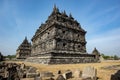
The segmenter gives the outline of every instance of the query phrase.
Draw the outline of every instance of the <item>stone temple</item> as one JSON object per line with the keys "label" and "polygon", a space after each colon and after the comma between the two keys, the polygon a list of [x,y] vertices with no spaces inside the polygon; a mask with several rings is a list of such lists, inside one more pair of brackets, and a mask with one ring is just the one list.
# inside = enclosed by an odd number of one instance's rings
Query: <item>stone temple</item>
{"label": "stone temple", "polygon": [[26,61],[33,62],[41,63],[46,64],[61,64],[78,63],[84,63],[97,62],[96,55],[92,54],[88,54],[86,51],[86,42],[87,44],[85,37],[86,31],[81,27],[80,23],[79,23],[75,20],[74,19],[71,14],[67,15],[65,11],[63,12],[59,12],[59,10],[55,5],[52,12],[44,24],[41,24],[41,25],[37,30],[35,34],[32,38],[32,48],[31,57],[27,58]]}
{"label": "stone temple", "polygon": [[19,59],[25,59],[30,56],[31,52],[31,43],[28,42],[27,37],[25,37],[25,38],[16,51],[16,58]]}

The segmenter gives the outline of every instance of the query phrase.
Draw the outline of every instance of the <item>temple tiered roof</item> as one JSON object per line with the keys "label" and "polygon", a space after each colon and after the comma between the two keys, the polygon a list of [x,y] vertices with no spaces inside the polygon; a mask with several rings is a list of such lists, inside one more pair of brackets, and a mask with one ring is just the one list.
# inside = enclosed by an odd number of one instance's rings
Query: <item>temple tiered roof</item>
{"label": "temple tiered roof", "polygon": [[25,37],[25,38],[16,51],[17,53],[16,54],[16,58],[25,58],[29,56],[30,56],[31,52],[31,43],[28,42],[27,37]]}
{"label": "temple tiered roof", "polygon": [[52,12],[48,18],[45,22],[46,23],[42,23],[39,28],[39,30],[38,28],[35,34],[32,39],[32,42],[34,38],[35,38],[40,34],[53,25],[58,25],[72,29],[79,31],[80,31],[84,34],[87,32],[83,29],[81,27],[80,22],[79,24],[77,20],[73,20],[75,19],[73,18],[71,12],[68,17],[67,13],[66,15],[65,9],[63,12],[60,12],[58,8],[56,6],[55,4]]}

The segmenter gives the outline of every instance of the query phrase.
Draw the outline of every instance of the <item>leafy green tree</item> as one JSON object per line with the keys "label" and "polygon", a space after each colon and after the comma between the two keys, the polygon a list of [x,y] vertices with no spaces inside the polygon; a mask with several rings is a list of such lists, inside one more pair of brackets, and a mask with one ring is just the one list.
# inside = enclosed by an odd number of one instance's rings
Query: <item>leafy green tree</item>
{"label": "leafy green tree", "polygon": [[11,60],[13,58],[15,58],[15,55],[9,55],[5,57],[8,58]]}
{"label": "leafy green tree", "polygon": [[120,58],[116,55],[115,54],[113,58],[115,59],[113,60],[118,60]]}
{"label": "leafy green tree", "polygon": [[102,54],[101,55],[102,57],[107,60],[108,59],[114,59],[114,56],[110,56]]}

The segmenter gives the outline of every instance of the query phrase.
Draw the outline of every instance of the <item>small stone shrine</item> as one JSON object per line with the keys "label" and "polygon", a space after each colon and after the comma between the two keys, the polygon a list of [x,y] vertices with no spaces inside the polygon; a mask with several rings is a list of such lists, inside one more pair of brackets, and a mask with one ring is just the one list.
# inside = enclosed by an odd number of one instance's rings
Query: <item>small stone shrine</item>
{"label": "small stone shrine", "polygon": [[20,45],[16,51],[16,58],[19,59],[25,59],[30,56],[31,52],[31,43],[28,42],[27,37],[26,36],[22,43],[21,45],[20,43]]}
{"label": "small stone shrine", "polygon": [[35,34],[32,38],[32,48],[31,57],[27,58],[26,61],[39,63],[46,64],[69,64],[74,63],[72,64],[79,63],[84,63],[97,62],[96,55],[92,54],[88,54],[86,51],[86,42],[87,44],[85,37],[86,32],[81,26],[79,22],[73,18],[71,14],[67,15],[65,11],[63,12],[59,12],[59,10],[55,5],[52,12],[44,24],[41,24],[41,25],[37,30]]}
{"label": "small stone shrine", "polygon": [[93,55],[95,55],[95,59],[98,61],[100,61],[100,53],[95,47],[94,50],[92,52]]}

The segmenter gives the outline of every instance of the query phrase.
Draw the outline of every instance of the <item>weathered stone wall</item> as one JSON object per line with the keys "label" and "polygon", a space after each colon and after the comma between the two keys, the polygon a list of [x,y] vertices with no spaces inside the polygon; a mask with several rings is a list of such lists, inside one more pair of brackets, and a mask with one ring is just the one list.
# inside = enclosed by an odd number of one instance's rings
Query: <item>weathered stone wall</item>
{"label": "weathered stone wall", "polygon": [[40,54],[37,56],[27,58],[26,61],[37,63],[48,64],[71,64],[80,63],[84,63],[97,62],[94,55],[86,54],[72,54],[60,53],[62,54],[56,53],[52,53],[50,54]]}
{"label": "weathered stone wall", "polygon": [[81,52],[85,53],[86,51],[86,47],[85,34],[80,31],[75,31],[77,30],[67,28],[62,26],[56,26],[57,30],[56,28],[56,32],[57,32],[55,37],[56,39],[56,50],[60,50],[64,51],[62,50],[68,51]]}
{"label": "weathered stone wall", "polygon": [[55,28],[53,27],[54,28],[50,28],[42,33],[43,34],[39,34],[37,38],[35,38],[37,39],[33,41],[32,46],[32,55],[44,52],[44,51],[48,51],[54,49],[55,45],[55,40],[53,39],[55,34]]}
{"label": "weathered stone wall", "polygon": [[38,35],[39,36],[34,39],[36,40],[33,40],[32,47],[32,55],[37,54],[39,54],[46,51],[56,50],[63,51],[69,51],[80,52],[85,53],[86,51],[86,47],[85,34],[79,31],[75,31],[74,29],[69,29],[62,26],[56,25],[55,24],[53,25],[48,29],[46,30],[42,33]]}
{"label": "weathered stone wall", "polygon": [[69,58],[71,57],[67,58],[69,57],[64,58],[60,57],[62,58],[48,58],[42,57],[44,58],[38,57],[29,57],[26,61],[37,63],[46,64],[69,64],[82,63],[88,63],[95,62],[97,61],[93,58],[89,57],[79,57],[77,58],[73,57]]}

